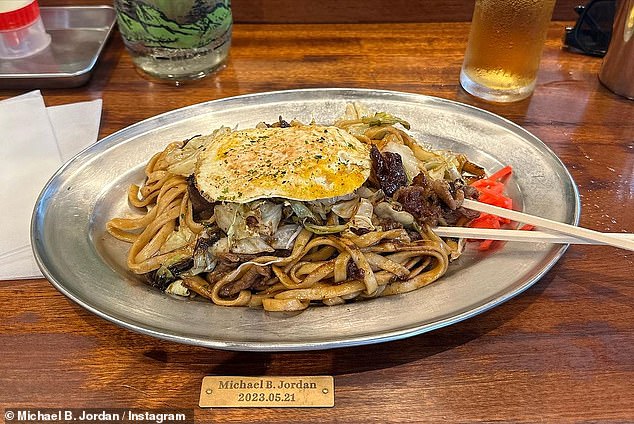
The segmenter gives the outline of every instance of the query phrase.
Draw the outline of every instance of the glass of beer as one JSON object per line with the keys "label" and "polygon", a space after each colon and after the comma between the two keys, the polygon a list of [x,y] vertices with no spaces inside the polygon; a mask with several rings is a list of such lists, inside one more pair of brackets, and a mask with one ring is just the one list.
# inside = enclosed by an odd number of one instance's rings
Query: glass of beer
{"label": "glass of beer", "polygon": [[460,83],[467,92],[483,99],[496,102],[509,102],[521,100],[529,96],[534,90],[538,69],[547,32],[556,0],[476,0],[468,43],[460,76]]}

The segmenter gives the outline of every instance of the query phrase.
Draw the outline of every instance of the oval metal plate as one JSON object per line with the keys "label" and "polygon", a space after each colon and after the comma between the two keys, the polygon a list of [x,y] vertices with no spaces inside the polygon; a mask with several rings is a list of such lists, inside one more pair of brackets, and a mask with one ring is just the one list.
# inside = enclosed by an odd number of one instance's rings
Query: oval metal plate
{"label": "oval metal plate", "polygon": [[472,317],[513,297],[533,284],[553,266],[567,246],[508,242],[502,249],[482,254],[472,248],[450,266],[448,273],[439,281],[422,289],[406,294],[331,307],[315,307],[294,315],[273,314],[257,309],[219,307],[202,300],[180,300],[149,287],[125,268],[126,244],[113,239],[103,230],[107,219],[131,212],[124,195],[129,184],[142,182],[144,165],[153,153],[162,149],[168,142],[206,133],[222,125],[242,128],[251,127],[261,121],[272,122],[280,117],[331,124],[349,102],[361,102],[376,111],[387,111],[410,122],[413,134],[424,143],[462,153],[491,171],[510,164],[515,172],[507,188],[518,208],[532,214],[577,225],[580,208],[579,196],[571,176],[556,155],[536,137],[508,120],[474,107],[434,97],[396,92],[355,89],[308,89],[256,94],[216,100],[173,111],[138,123],[109,136],[82,152],[57,172],[44,189],[35,208],[32,227],[32,245],[42,272],[58,290],[89,311],[131,330],[182,343],[232,350],[271,351],[322,349],[390,341],[416,335]]}

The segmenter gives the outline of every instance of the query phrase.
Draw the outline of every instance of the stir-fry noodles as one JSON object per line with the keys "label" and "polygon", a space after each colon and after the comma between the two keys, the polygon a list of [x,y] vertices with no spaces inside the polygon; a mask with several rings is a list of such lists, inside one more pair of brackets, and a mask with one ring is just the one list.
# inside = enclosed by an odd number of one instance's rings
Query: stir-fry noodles
{"label": "stir-fry noodles", "polygon": [[331,126],[283,121],[258,124],[256,129],[238,131],[223,127],[208,135],[173,143],[154,155],[146,165],[143,185],[129,187],[128,202],[143,213],[139,216],[110,219],[106,230],[113,236],[131,244],[126,265],[136,274],[144,274],[152,285],[173,295],[205,297],[217,305],[262,307],[269,311],[290,311],[306,309],[310,304],[338,305],[350,301],[409,292],[436,281],[446,272],[450,261],[459,256],[463,245],[458,240],[438,238],[430,228],[436,225],[464,225],[479,215],[460,206],[464,198],[477,198],[477,191],[467,184],[469,178],[483,177],[484,172],[461,155],[426,149],[408,134],[409,123],[386,113],[369,113],[358,105],[348,105],[344,116]]}

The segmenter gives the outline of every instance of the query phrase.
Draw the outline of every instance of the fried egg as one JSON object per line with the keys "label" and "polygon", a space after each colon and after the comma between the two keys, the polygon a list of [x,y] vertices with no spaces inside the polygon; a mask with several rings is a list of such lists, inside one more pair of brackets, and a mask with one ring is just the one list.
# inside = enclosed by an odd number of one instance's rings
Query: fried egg
{"label": "fried egg", "polygon": [[198,190],[208,201],[222,201],[245,203],[258,199],[275,197],[303,201],[309,201],[335,197],[349,194],[362,185],[371,174],[370,147],[340,128],[329,126],[307,125],[282,128],[258,128],[238,130],[222,134],[209,143],[199,155],[196,166],[195,179]]}

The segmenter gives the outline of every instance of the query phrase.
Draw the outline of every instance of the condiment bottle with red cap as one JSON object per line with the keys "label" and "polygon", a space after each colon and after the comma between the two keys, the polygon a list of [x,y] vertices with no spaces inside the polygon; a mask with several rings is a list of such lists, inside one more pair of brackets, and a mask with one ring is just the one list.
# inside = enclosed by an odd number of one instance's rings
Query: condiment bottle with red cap
{"label": "condiment bottle with red cap", "polygon": [[40,16],[39,6],[36,0],[0,0],[0,59],[11,59],[20,58],[32,55],[43,50],[50,44],[51,38],[46,32]]}

